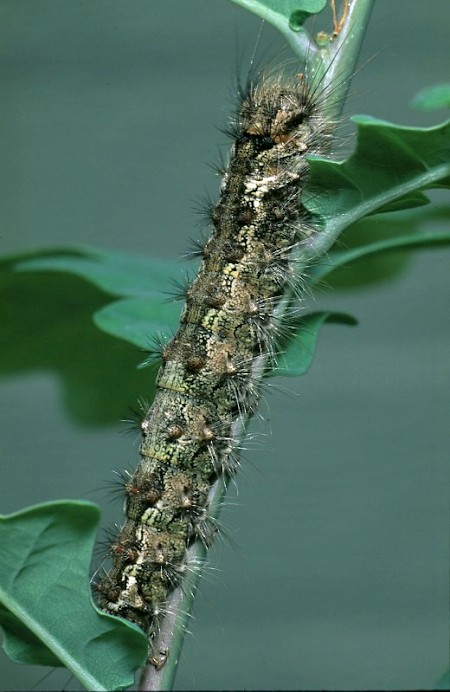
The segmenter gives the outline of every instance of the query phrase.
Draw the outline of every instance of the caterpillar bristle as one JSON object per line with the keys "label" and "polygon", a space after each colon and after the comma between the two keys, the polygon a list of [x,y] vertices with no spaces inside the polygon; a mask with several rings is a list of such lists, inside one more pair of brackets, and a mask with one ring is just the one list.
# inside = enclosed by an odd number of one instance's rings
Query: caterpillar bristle
{"label": "caterpillar bristle", "polygon": [[224,125],[216,127],[217,130],[229,140],[233,141],[238,140],[242,137],[242,130],[241,123],[237,120],[231,119]]}
{"label": "caterpillar bristle", "polygon": [[210,197],[208,193],[204,193],[201,197],[198,197],[196,201],[192,206],[194,212],[201,220],[203,224],[210,224],[213,212],[215,205],[214,200]]}
{"label": "caterpillar bristle", "polygon": [[192,283],[192,280],[187,271],[181,279],[172,279],[170,282],[172,290],[164,292],[168,295],[167,302],[173,302],[186,301],[190,287]]}
{"label": "caterpillar bristle", "polygon": [[150,405],[148,401],[144,399],[138,399],[136,405],[128,407],[128,417],[120,420],[124,427],[122,431],[126,434],[142,434],[142,420]]}
{"label": "caterpillar bristle", "polygon": [[218,160],[215,162],[207,164],[209,169],[212,171],[215,176],[222,178],[225,174],[227,169],[228,161],[228,157],[221,151],[219,151]]}
{"label": "caterpillar bristle", "polygon": [[111,550],[115,540],[119,531],[119,527],[117,525],[113,527],[107,527],[102,529],[102,534],[101,538],[97,542],[94,550],[94,554],[100,557],[103,564],[111,555]]}
{"label": "caterpillar bristle", "polygon": [[153,366],[159,366],[164,359],[165,350],[171,339],[171,334],[159,332],[152,335],[149,340],[149,347],[144,352],[146,353],[146,357],[138,367],[140,369]]}
{"label": "caterpillar bristle", "polygon": [[187,252],[183,254],[183,259],[191,260],[204,257],[204,252],[207,241],[207,238],[192,238],[189,244],[189,248]]}

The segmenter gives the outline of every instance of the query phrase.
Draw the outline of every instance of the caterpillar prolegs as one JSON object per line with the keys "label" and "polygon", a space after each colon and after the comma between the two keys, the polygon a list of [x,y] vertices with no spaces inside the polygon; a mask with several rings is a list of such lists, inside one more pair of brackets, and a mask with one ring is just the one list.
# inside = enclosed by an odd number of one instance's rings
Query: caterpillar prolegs
{"label": "caterpillar prolegs", "polygon": [[264,76],[251,83],[240,97],[239,107],[230,127],[234,141],[217,205],[209,213],[213,233],[201,251],[202,260],[198,276],[188,288],[178,332],[162,350],[162,364],[157,379],[157,394],[142,423],[141,461],[135,473],[125,482],[126,521],[111,549],[113,565],[108,575],[97,584],[102,609],[137,623],[148,632],[150,641],[155,637],[169,592],[179,584],[187,570],[186,551],[190,544],[199,539],[209,546],[216,528],[208,513],[208,494],[211,486],[220,476],[235,473],[238,451],[233,429],[237,421],[247,418],[257,407],[258,389],[254,374],[255,364],[275,358],[278,338],[285,325],[278,311],[285,289],[294,283],[292,250],[316,232],[301,202],[301,192],[308,175],[307,155],[326,151],[332,126],[322,117],[315,95],[302,75],[290,78],[282,74]]}

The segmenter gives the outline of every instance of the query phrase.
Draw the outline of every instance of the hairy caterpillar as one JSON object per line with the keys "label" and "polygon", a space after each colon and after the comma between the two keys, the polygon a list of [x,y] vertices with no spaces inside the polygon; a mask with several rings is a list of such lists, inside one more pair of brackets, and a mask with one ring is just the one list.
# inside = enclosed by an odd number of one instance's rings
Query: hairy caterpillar
{"label": "hairy caterpillar", "polygon": [[316,91],[308,85],[303,75],[291,78],[281,74],[261,76],[241,94],[237,115],[232,121],[233,151],[224,175],[219,203],[209,211],[213,234],[200,252],[203,260],[198,276],[186,291],[186,302],[179,331],[161,351],[163,363],[158,376],[156,398],[142,422],[141,463],[124,485],[127,520],[111,549],[113,568],[97,585],[103,609],[136,622],[154,637],[170,590],[177,586],[188,568],[185,549],[198,538],[209,545],[215,528],[208,515],[208,491],[219,476],[235,472],[238,442],[233,437],[233,425],[256,408],[258,395],[254,372],[256,362],[273,357],[284,322],[276,312],[285,289],[293,284],[292,253],[297,244],[307,242],[314,229],[299,197],[307,176],[306,154],[326,152],[332,127],[320,112]]}

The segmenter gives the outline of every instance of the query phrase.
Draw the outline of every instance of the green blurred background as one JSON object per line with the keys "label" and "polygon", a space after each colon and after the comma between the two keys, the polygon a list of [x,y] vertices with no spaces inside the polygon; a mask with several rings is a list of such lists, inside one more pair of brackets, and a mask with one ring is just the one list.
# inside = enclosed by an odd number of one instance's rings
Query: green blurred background
{"label": "green blurred background", "polygon": [[[243,469],[221,517],[228,537],[217,542],[199,592],[176,683],[177,689],[430,689],[448,665],[448,468],[450,406],[448,345],[450,336],[448,250],[413,255],[404,272],[385,284],[352,291],[321,292],[311,306],[349,311],[361,320],[358,328],[325,327],[311,372],[299,381],[275,380],[266,393],[261,420],[252,426],[261,436],[250,442]],[[262,22],[222,0],[3,0],[0,5],[1,125],[1,246],[3,255],[43,247],[83,244],[176,259],[198,233],[195,199],[217,190],[217,182],[206,164],[217,161],[225,138],[215,127],[224,125],[231,103],[236,59],[244,73],[260,32]],[[87,498],[104,506],[104,525],[120,520],[120,507],[110,504],[105,486],[112,469],[135,466],[139,440],[119,434],[129,405],[147,390],[148,371],[134,371],[143,355],[123,342],[97,334],[82,306],[86,290],[81,281],[53,276],[50,282],[29,277],[14,289],[15,300],[23,294],[23,324],[14,331],[19,358],[3,363],[0,396],[2,426],[0,512],[7,514],[32,503],[61,498]],[[450,2],[441,0],[425,4],[418,0],[377,0],[346,111],[367,113],[401,123],[432,126],[446,114],[425,115],[411,111],[407,105],[418,89],[448,79]],[[76,359],[46,333],[35,347],[29,322],[45,304],[46,290],[56,295],[55,321],[79,311]],[[1,690],[79,689],[66,672],[57,671],[41,681],[46,669],[18,667],[0,654]],[[277,33],[265,25],[256,50],[257,59],[290,57]],[[448,229],[448,198],[435,193],[429,230]],[[92,289],[91,302],[109,300]],[[11,338],[2,322],[1,340]],[[105,362],[96,361],[99,343]],[[349,147],[344,128],[343,148]]]}

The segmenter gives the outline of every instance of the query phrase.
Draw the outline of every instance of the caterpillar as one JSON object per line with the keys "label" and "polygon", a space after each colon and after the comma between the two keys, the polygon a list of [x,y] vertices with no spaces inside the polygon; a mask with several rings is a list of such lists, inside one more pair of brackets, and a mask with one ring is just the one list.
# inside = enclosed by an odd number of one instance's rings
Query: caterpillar
{"label": "caterpillar", "polygon": [[322,116],[317,89],[312,88],[303,74],[291,78],[282,73],[265,73],[240,90],[239,104],[229,128],[234,143],[223,178],[219,200],[207,213],[213,230],[210,238],[198,251],[202,261],[197,277],[186,289],[186,300],[178,332],[161,350],[162,364],[158,374],[156,398],[141,422],[140,465],[124,482],[126,522],[111,547],[112,569],[97,584],[100,605],[105,611],[134,621],[148,633],[151,648],[164,612],[168,595],[182,580],[188,568],[186,550],[195,540],[210,545],[217,527],[208,512],[210,488],[218,478],[234,474],[238,464],[238,443],[233,432],[236,423],[247,418],[257,407],[259,394],[255,369],[276,358],[277,345],[286,325],[279,309],[287,287],[295,288],[292,254],[298,245],[306,242],[316,232],[310,215],[301,205],[301,193],[308,176],[307,154],[327,151],[333,124]]}

